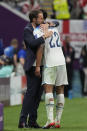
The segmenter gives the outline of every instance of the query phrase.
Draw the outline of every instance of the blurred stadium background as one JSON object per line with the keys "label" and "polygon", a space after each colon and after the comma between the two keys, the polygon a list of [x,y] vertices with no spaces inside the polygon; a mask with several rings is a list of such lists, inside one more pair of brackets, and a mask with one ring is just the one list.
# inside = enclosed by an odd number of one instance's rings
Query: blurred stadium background
{"label": "blurred stadium background", "polygon": [[[86,131],[87,129],[87,123],[86,125],[87,117],[86,119],[87,113],[86,111],[87,107],[87,0],[0,0],[0,104],[0,113],[0,129],[2,128],[3,124],[3,113],[4,115],[4,130],[7,131],[17,131],[17,124],[21,106],[14,106],[22,104],[23,98],[23,96],[26,90],[26,79],[25,74],[23,69],[23,65],[26,57],[26,50],[25,45],[23,41],[23,31],[25,26],[28,22],[29,21],[28,16],[29,12],[32,10],[41,8],[47,11],[48,15],[48,17],[47,21],[59,21],[59,27],[58,27],[61,37],[61,42],[66,60],[67,68],[67,72],[69,81],[69,85],[65,88],[65,92],[66,102],[62,120],[63,129],[62,127],[61,130],[66,131],[66,130],[75,131]],[[44,103],[45,102],[41,102],[41,104],[39,110],[39,115],[38,122],[42,125],[45,123],[46,119]],[[44,101],[44,94],[43,92],[42,101],[43,101]],[[56,97],[55,93],[55,89],[54,92],[54,97]],[[3,111],[3,104],[4,106],[4,114]],[[40,112],[43,110],[43,114]],[[13,48],[10,47],[13,46]],[[8,106],[10,107],[5,107]]]}

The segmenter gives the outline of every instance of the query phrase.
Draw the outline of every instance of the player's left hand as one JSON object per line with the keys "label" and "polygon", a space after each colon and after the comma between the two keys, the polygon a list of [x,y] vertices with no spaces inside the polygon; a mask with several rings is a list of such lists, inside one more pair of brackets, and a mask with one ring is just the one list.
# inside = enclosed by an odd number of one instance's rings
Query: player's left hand
{"label": "player's left hand", "polygon": [[41,77],[40,71],[40,67],[38,67],[36,66],[35,70],[35,74],[37,77]]}

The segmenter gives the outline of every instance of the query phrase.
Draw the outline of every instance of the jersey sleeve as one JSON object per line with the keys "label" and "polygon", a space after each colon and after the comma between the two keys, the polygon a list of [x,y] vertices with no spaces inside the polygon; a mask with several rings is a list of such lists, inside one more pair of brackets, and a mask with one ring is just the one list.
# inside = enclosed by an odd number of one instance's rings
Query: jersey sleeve
{"label": "jersey sleeve", "polygon": [[18,58],[21,59],[19,58],[24,58],[25,60],[26,56],[26,51],[22,49],[22,51],[21,49],[18,53]]}
{"label": "jersey sleeve", "polygon": [[44,32],[43,34],[43,31],[38,27],[34,29],[33,33],[35,37],[35,39],[39,38],[39,37],[43,36]]}

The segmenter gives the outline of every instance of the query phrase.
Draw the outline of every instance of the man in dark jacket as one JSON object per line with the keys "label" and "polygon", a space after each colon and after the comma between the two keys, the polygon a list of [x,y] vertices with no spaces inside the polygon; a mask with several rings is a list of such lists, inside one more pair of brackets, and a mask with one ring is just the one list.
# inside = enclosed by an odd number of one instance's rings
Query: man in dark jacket
{"label": "man in dark jacket", "polygon": [[37,111],[39,104],[40,100],[43,90],[41,86],[41,77],[36,76],[35,73],[35,66],[34,62],[35,64],[36,54],[37,50],[40,45],[45,43],[45,39],[51,36],[52,34],[51,30],[50,32],[44,32],[44,35],[41,37],[37,39],[36,40],[33,34],[34,27],[35,29],[39,24],[43,23],[43,14],[40,10],[38,11],[32,11],[29,15],[30,22],[28,24],[25,28],[24,31],[24,41],[26,45],[27,50],[27,54],[24,67],[26,73],[27,83],[27,90],[24,97],[21,113],[18,127],[21,128],[27,127],[27,116],[29,115],[28,127],[38,128],[41,127],[37,124],[36,119],[37,121]]}

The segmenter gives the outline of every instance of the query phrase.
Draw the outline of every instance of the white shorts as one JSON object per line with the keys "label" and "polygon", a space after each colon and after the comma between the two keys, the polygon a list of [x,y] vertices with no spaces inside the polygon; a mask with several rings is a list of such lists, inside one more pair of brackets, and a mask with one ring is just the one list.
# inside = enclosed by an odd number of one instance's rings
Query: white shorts
{"label": "white shorts", "polygon": [[48,84],[57,86],[66,85],[68,84],[67,75],[66,69],[66,65],[60,65],[62,66],[48,67],[43,67],[42,81],[42,86],[44,84]]}

